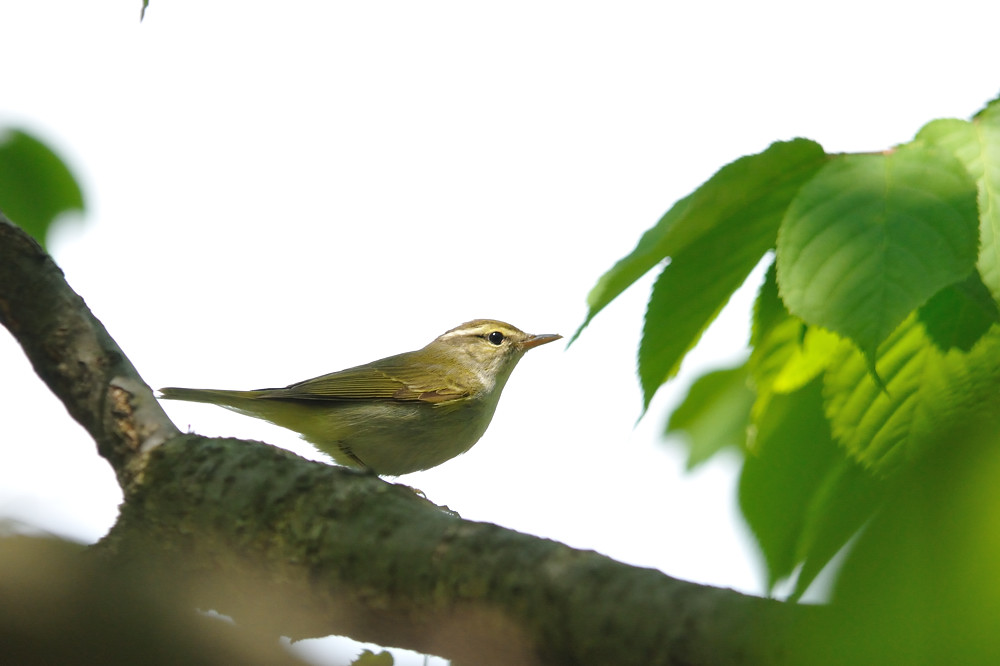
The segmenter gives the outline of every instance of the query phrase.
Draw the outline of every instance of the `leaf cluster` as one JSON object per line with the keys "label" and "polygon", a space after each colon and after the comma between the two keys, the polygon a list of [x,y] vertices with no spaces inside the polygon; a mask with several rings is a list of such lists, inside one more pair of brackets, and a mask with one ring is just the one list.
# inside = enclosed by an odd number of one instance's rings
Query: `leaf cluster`
{"label": "leaf cluster", "polygon": [[801,138],[775,143],[761,153],[737,158],[676,204],[642,237],[634,251],[611,267],[588,295],[589,312],[577,336],[594,316],[645,272],[662,265],[648,303],[638,355],[638,372],[647,409],[658,388],[676,374],[684,357],[734,293],[762,261],[769,265],[755,302],[748,359],[739,367],[712,371],[698,379],[667,425],[668,433],[682,434],[689,444],[689,468],[729,446],[746,454],[740,481],[741,508],[764,552],[770,588],[794,575],[797,597],[887,500],[896,479],[938,447],[951,443],[956,430],[993,419],[1000,381],[1000,100],[994,100],[970,120],[947,119],[930,122],[909,142],[878,153],[827,154],[818,143]]}

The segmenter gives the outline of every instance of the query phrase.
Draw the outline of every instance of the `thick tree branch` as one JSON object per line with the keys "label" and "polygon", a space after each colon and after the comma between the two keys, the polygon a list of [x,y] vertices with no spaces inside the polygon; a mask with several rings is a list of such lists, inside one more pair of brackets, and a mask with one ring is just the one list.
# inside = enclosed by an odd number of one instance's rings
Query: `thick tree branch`
{"label": "thick tree branch", "polygon": [[361,473],[308,461],[261,443],[179,435],[129,362],[41,248],[6,220],[0,220],[0,319],[22,344],[38,373],[97,442],[99,451],[114,467],[127,496],[119,520],[101,547],[120,562],[159,567],[164,577],[180,569],[185,576],[204,574],[194,588],[202,605],[235,615],[239,622],[272,633],[300,637],[340,633],[386,645],[406,647],[480,664],[796,664],[794,640],[801,622],[812,622],[813,610],[676,580],[656,571],[627,566],[600,555],[487,524],[464,521],[415,495],[411,490]]}
{"label": "thick tree branch", "polygon": [[33,239],[0,214],[0,320],[20,343],[36,372],[97,443],[99,453],[111,463],[123,488],[127,492],[137,470],[141,468],[143,452],[180,433],[159,406],[152,393],[118,346],[76,293],[66,284],[62,271]]}
{"label": "thick tree branch", "polygon": [[[627,566],[593,552],[576,551],[561,544],[487,524],[464,521],[431,505],[406,488],[352,471],[311,462],[258,443],[190,437],[174,439],[154,451],[140,491],[131,498],[109,540],[117,551],[147,553],[151,543],[171,561],[196,563],[217,582],[204,602],[246,621],[262,612],[274,631],[297,638],[341,632],[362,640],[411,648],[480,664],[764,664],[783,663],[781,636],[798,609],[775,602],[676,580],[656,571]],[[227,595],[218,595],[221,571],[231,583]]]}

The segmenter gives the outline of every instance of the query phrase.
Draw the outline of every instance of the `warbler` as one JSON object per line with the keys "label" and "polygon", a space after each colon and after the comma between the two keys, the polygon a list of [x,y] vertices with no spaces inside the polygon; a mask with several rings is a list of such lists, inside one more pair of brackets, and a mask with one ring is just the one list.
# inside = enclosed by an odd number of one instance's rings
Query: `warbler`
{"label": "warbler", "polygon": [[513,369],[527,350],[562,338],[558,334],[530,335],[505,322],[478,318],[450,329],[422,348],[278,388],[245,391],[167,387],[160,390],[161,398],[214,404],[293,430],[342,465],[367,470],[379,475],[395,476],[432,468],[469,450],[487,430],[503,389]]}

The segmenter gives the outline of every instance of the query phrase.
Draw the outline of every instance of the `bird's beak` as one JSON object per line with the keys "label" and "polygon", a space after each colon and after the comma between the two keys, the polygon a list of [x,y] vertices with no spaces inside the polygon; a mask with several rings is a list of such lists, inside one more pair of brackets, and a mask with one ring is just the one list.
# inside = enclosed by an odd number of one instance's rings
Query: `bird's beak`
{"label": "bird's beak", "polygon": [[540,335],[532,335],[520,343],[520,347],[525,350],[533,348],[562,338],[562,336],[558,334],[542,334]]}

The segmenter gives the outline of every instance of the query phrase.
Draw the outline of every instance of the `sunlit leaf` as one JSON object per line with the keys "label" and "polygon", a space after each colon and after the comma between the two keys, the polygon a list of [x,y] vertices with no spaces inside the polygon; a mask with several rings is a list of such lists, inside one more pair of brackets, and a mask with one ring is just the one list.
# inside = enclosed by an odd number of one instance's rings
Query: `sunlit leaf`
{"label": "sunlit leaf", "polygon": [[757,394],[756,402],[752,410],[753,422],[763,412],[773,392],[790,393],[806,385],[825,369],[841,339],[833,333],[817,327],[808,327],[800,319],[789,314],[778,296],[775,271],[773,263],[755,301],[751,339],[752,351],[748,365],[751,373],[752,384]]}
{"label": "sunlit leaf", "polygon": [[994,100],[970,122],[954,119],[936,120],[925,126],[917,135],[917,139],[949,150],[961,161],[977,182],[981,245],[977,265],[983,281],[996,301],[1000,302],[1000,101]]}
{"label": "sunlit leaf", "polygon": [[852,347],[844,345],[837,351],[825,378],[825,408],[834,436],[860,463],[883,472],[891,471],[898,464],[919,455],[941,435],[940,429],[949,417],[959,396],[955,394],[954,387],[963,383],[964,362],[958,352],[948,355],[933,344],[915,315],[906,320],[878,349],[876,367],[885,384],[885,391],[869,375],[867,361]]}
{"label": "sunlit leaf", "polygon": [[[753,347],[748,363],[751,384],[755,391],[755,401],[751,409],[751,424],[755,425],[767,410],[769,402],[775,393],[774,382],[785,366],[793,357],[801,343],[803,333],[806,329],[803,323],[797,318],[789,315],[773,324],[766,335]],[[756,450],[756,427],[752,427],[747,444],[751,450]]]}
{"label": "sunlit leaf", "polygon": [[975,183],[961,163],[950,152],[913,143],[888,154],[844,155],[826,165],[799,193],[788,209],[777,243],[778,285],[788,310],[810,324],[820,326],[852,339],[872,363],[877,346],[914,310],[945,286],[965,278],[973,270],[977,253],[978,225]]}
{"label": "sunlit leaf", "polygon": [[0,131],[0,211],[44,245],[51,224],[63,213],[74,211],[82,212],[84,208],[82,192],[69,169],[57,155],[43,143],[26,133],[15,129]]}
{"label": "sunlit leaf", "polygon": [[785,393],[795,391],[811,381],[828,366],[835,350],[841,345],[843,338],[822,328],[809,327],[793,349],[791,354],[774,378],[771,388],[776,392]]}
{"label": "sunlit leaf", "polygon": [[748,385],[748,374],[745,364],[738,367],[713,371],[705,374],[693,383],[684,400],[671,415],[667,424],[666,433],[679,435],[688,443],[687,470],[692,469],[725,448],[742,449],[745,443],[749,414],[755,395]]}
{"label": "sunlit leaf", "polygon": [[775,143],[762,153],[743,157],[725,166],[691,194],[675,203],[656,225],[645,233],[632,253],[620,260],[602,276],[587,298],[589,309],[586,319],[570,340],[575,340],[596,314],[640,277],[668,257],[672,257],[719,227],[740,225],[749,217],[780,215],[793,194],[815,171],[825,158],[822,148],[814,142],[804,139]]}
{"label": "sunlit leaf", "polygon": [[801,320],[790,315],[778,295],[775,266],[773,262],[767,272],[754,303],[751,333],[751,354],[747,363],[751,384],[756,396],[751,412],[751,426],[746,444],[752,451],[756,446],[756,423],[765,411],[773,393],[773,382],[795,352],[796,346],[800,343],[806,327]]}

